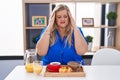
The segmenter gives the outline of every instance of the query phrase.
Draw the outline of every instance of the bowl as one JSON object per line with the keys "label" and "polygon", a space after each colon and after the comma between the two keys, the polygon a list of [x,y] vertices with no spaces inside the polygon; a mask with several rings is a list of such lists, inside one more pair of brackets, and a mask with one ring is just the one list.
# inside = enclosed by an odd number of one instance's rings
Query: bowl
{"label": "bowl", "polygon": [[71,67],[74,71],[78,68],[79,68],[80,64],[78,62],[74,61],[71,61],[66,64]]}
{"label": "bowl", "polygon": [[59,68],[61,67],[61,63],[59,62],[51,62],[51,63],[47,65],[47,70],[50,72],[59,72]]}

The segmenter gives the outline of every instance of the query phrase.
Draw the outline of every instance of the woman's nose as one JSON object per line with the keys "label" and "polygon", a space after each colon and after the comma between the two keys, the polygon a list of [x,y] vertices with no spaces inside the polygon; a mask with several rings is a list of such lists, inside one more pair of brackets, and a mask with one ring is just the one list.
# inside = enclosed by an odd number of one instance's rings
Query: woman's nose
{"label": "woman's nose", "polygon": [[61,19],[62,21],[66,19],[64,18],[63,16]]}

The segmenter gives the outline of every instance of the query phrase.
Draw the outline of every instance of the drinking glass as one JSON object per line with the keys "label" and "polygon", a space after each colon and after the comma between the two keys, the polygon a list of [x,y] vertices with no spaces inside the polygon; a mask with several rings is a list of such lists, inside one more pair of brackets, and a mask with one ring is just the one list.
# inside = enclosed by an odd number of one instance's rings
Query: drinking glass
{"label": "drinking glass", "polygon": [[43,62],[41,61],[40,61],[36,60],[38,61],[33,61],[33,65],[34,73],[38,75],[41,74],[43,66]]}

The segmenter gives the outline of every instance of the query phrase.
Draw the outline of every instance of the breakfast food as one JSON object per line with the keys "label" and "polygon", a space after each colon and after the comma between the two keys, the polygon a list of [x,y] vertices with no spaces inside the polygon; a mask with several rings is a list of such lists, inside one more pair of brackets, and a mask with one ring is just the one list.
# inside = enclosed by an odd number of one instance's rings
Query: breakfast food
{"label": "breakfast food", "polygon": [[68,67],[67,72],[73,72],[72,68],[70,67]]}
{"label": "breakfast food", "polygon": [[80,67],[79,63],[74,61],[71,61],[66,64],[74,70],[72,71],[76,71],[76,69]]}
{"label": "breakfast food", "polygon": [[34,67],[34,71],[38,76],[42,71],[42,66],[38,66]]}
{"label": "breakfast food", "polygon": [[47,70],[50,72],[59,72],[59,67],[60,69],[61,65],[59,62],[51,62],[51,63],[47,65]]}
{"label": "breakfast food", "polygon": [[76,72],[83,72],[83,71],[82,67],[80,67],[76,69]]}
{"label": "breakfast food", "polygon": [[73,71],[71,67],[67,66],[62,66],[59,70],[60,73],[71,72]]}
{"label": "breakfast food", "polygon": [[31,63],[29,63],[25,65],[25,67],[26,71],[32,73],[33,71],[33,64]]}
{"label": "breakfast food", "polygon": [[[73,68],[69,66],[71,65],[60,65],[60,68],[56,68],[60,70],[56,71],[55,70],[55,66],[54,68],[52,64],[52,68],[51,65],[49,65],[51,64],[47,65],[46,70],[44,74],[45,77],[74,77],[72,76],[79,77],[84,77],[85,75],[85,73],[82,66],[80,65],[79,65],[74,69],[76,70],[71,69]],[[57,65],[56,63],[54,66]],[[74,63],[69,63],[72,64]],[[76,64],[76,63],[75,62],[75,64]]]}
{"label": "breakfast food", "polygon": [[70,61],[70,63],[69,61],[67,65],[62,65],[58,62],[52,62],[46,66],[48,67],[45,69],[49,72],[56,72],[63,73],[76,72],[82,72],[82,65],[81,67],[79,63],[74,61]]}

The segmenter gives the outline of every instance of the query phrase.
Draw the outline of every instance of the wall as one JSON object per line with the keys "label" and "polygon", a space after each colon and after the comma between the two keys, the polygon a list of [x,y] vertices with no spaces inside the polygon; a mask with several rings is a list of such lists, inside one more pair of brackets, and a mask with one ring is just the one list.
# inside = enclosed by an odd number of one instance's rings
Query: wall
{"label": "wall", "polygon": [[0,0],[0,56],[10,56],[19,55],[23,55],[23,30],[22,23],[23,25],[22,20],[22,0]]}

